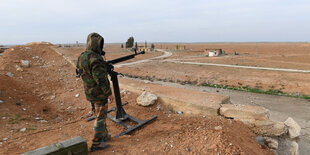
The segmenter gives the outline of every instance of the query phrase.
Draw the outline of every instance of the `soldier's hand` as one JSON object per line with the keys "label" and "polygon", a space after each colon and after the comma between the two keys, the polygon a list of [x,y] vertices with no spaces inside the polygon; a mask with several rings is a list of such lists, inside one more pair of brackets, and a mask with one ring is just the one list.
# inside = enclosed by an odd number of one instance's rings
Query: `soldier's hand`
{"label": "soldier's hand", "polygon": [[109,101],[107,102],[112,103],[114,99],[113,94],[109,96],[108,97],[108,98]]}

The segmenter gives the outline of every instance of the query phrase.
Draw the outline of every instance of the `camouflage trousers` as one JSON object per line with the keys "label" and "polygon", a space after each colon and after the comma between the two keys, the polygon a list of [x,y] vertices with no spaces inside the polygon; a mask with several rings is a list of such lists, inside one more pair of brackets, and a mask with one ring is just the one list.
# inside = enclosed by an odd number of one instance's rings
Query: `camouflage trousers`
{"label": "camouflage trousers", "polygon": [[108,108],[107,100],[105,101],[98,101],[90,103],[94,106],[94,110],[96,118],[94,125],[94,130],[95,132],[93,142],[97,142],[102,141],[102,140],[107,138],[108,136],[108,131],[106,125],[107,112]]}

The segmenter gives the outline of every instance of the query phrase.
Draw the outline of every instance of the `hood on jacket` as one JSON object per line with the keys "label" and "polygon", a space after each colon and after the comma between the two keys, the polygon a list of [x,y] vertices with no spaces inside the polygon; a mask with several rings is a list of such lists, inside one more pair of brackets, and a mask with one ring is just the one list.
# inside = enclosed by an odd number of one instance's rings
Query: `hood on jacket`
{"label": "hood on jacket", "polygon": [[104,38],[100,35],[99,34],[94,32],[95,33],[90,33],[87,38],[87,46],[86,50],[90,50],[95,52],[101,55],[104,55],[103,48],[104,42]]}

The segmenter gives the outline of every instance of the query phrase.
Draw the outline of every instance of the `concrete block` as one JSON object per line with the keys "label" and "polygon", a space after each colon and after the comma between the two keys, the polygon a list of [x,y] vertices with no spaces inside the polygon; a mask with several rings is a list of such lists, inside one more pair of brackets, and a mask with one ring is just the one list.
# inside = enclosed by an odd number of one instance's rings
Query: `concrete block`
{"label": "concrete block", "polygon": [[270,149],[272,149],[277,150],[279,145],[277,140],[273,138],[268,137],[264,137],[265,142]]}
{"label": "concrete block", "polygon": [[222,104],[220,110],[220,114],[225,117],[237,119],[244,119],[263,120],[268,120],[269,116],[269,110],[263,107],[257,106],[244,105],[236,104]]}
{"label": "concrete block", "polygon": [[139,81],[119,78],[120,88],[128,90],[132,92],[140,94],[144,91],[147,91],[157,96],[162,104],[166,107],[174,111],[181,111],[185,114],[198,114],[218,116],[218,112],[221,105],[230,102],[230,97],[213,93],[203,92],[200,91],[181,88],[177,88],[170,86],[165,86],[151,83],[147,83]]}
{"label": "concrete block", "polygon": [[86,141],[84,138],[79,136],[62,142],[57,143],[47,146],[41,148],[28,152],[21,154],[22,155],[67,155],[71,154],[78,155],[87,155],[88,153],[88,149]]}
{"label": "concrete block", "polygon": [[299,146],[297,142],[293,141],[291,144],[290,149],[290,155],[299,155]]}
{"label": "concrete block", "polygon": [[298,124],[298,123],[294,121],[290,116],[284,123],[288,128],[288,132],[291,139],[295,138],[300,136],[301,128]]}
{"label": "concrete block", "polygon": [[263,120],[245,119],[235,119],[241,121],[245,124],[255,133],[259,135],[269,136],[273,137],[274,136],[280,136],[286,133],[286,128],[283,122],[280,122],[268,120]]}

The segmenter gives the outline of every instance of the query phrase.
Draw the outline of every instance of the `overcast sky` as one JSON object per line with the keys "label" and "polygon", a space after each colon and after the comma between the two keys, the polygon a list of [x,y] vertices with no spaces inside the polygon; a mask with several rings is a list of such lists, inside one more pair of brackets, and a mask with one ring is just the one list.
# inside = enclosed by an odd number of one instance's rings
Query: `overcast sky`
{"label": "overcast sky", "polygon": [[0,0],[0,44],[22,44],[35,41],[46,41],[54,43],[63,43],[86,42],[87,35],[91,32],[98,32],[104,37],[106,42],[112,43],[117,42],[125,42],[129,36],[134,36],[136,41],[143,42],[146,40],[149,42],[247,42],[270,41],[276,42],[291,41],[310,41],[310,0]]}

